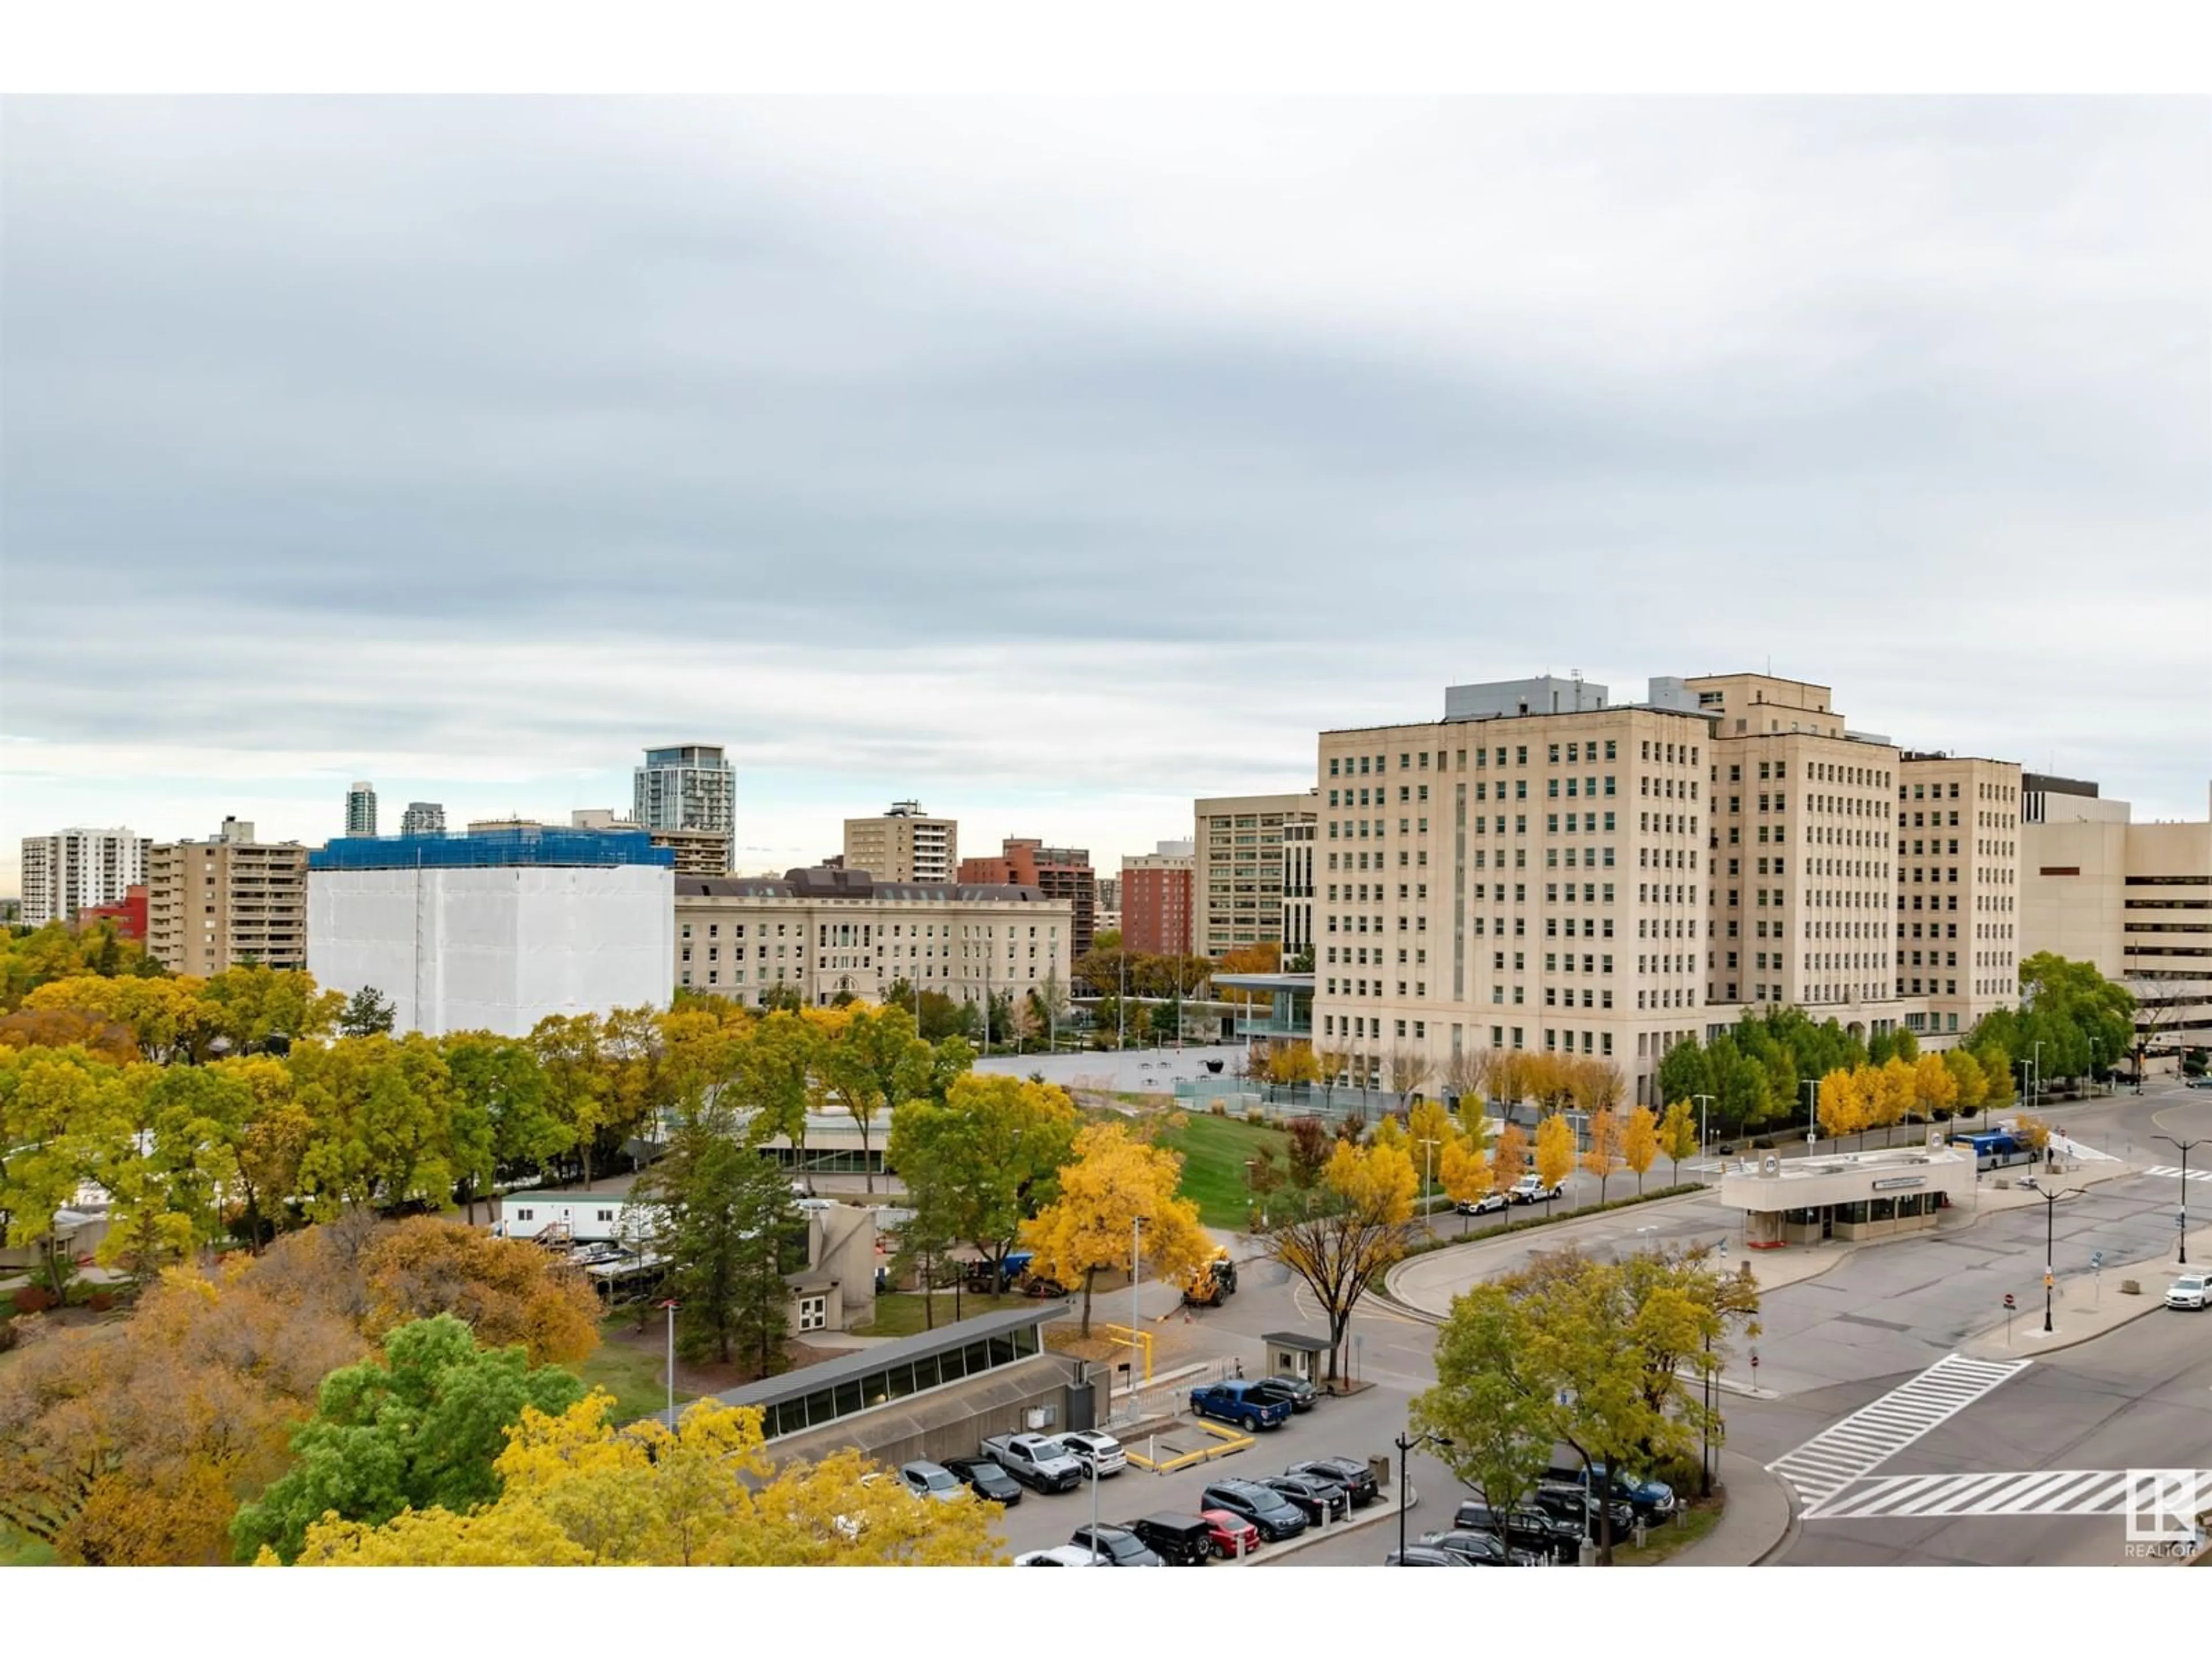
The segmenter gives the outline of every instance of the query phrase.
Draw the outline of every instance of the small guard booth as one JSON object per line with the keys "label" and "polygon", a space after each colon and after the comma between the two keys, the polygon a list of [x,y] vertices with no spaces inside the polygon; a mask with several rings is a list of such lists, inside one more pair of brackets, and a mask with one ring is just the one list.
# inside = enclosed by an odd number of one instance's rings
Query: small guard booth
{"label": "small guard booth", "polygon": [[1746,1243],[1754,1249],[1878,1237],[1936,1228],[1942,1211],[1972,1196],[1976,1188],[1976,1164],[1972,1149],[1946,1146],[1933,1131],[1927,1145],[1844,1153],[1809,1152],[1802,1157],[1781,1158],[1770,1152],[1732,1162],[1723,1170],[1720,1191],[1724,1204],[1744,1212]]}
{"label": "small guard booth", "polygon": [[1269,1376],[1288,1376],[1305,1380],[1318,1388],[1323,1386],[1323,1362],[1330,1349],[1327,1340],[1299,1333],[1280,1332],[1263,1334],[1265,1374]]}

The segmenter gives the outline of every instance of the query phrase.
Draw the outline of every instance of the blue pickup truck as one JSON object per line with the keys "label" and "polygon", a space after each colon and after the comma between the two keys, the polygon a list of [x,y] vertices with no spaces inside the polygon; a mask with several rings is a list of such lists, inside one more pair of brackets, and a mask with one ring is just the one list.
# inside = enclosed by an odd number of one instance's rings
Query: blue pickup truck
{"label": "blue pickup truck", "polygon": [[1251,1392],[1260,1385],[1255,1382],[1234,1379],[1195,1389],[1191,1393],[1190,1409],[1194,1415],[1236,1423],[1249,1433],[1265,1428],[1279,1427],[1291,1417],[1292,1407],[1288,1399],[1256,1396]]}

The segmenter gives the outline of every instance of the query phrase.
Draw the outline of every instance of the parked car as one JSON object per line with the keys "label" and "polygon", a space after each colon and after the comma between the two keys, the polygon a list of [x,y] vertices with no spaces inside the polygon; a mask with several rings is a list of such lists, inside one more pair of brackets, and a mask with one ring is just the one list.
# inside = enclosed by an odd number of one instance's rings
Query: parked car
{"label": "parked car", "polygon": [[2169,1309],[2204,1310],[2212,1298],[2211,1281],[2204,1274],[2185,1273],[2177,1278],[2166,1291],[2165,1303]]}
{"label": "parked car", "polygon": [[[1528,1503],[1556,1519],[1571,1524],[1580,1536],[1585,1525],[1585,1488],[1579,1486],[1542,1485],[1530,1497]],[[1626,1539],[1637,1523],[1637,1513],[1630,1504],[1620,1498],[1607,1499],[1594,1498],[1589,1499],[1587,1518],[1589,1534],[1594,1540],[1602,1535],[1601,1529],[1609,1516],[1612,1536],[1617,1540]]]}
{"label": "parked car", "polygon": [[1524,1506],[1498,1512],[1484,1503],[1468,1501],[1459,1504],[1454,1521],[1456,1528],[1492,1533],[1503,1538],[1509,1546],[1557,1559],[1567,1558],[1578,1548],[1582,1535],[1580,1523],[1559,1522],[1541,1510]]}
{"label": "parked car", "polygon": [[1015,1434],[989,1437],[981,1442],[981,1454],[992,1459],[1015,1479],[1042,1492],[1056,1492],[1072,1490],[1086,1478],[1085,1466],[1051,1435]]}
{"label": "parked car", "polygon": [[985,1293],[1006,1291],[1021,1279],[1033,1259],[1033,1251],[1014,1250],[1007,1253],[998,1265],[995,1276],[993,1263],[987,1260],[969,1262],[963,1270],[963,1281],[965,1288],[972,1292]]}
{"label": "parked car", "polygon": [[902,1465],[898,1472],[898,1480],[907,1491],[917,1497],[947,1502],[963,1500],[968,1496],[968,1489],[964,1483],[948,1468],[933,1462],[916,1461]]}
{"label": "parked car", "polygon": [[1411,1546],[1401,1551],[1394,1549],[1385,1556],[1383,1565],[1394,1566],[1436,1566],[1439,1567],[1468,1566],[1475,1564],[1454,1553],[1423,1546]]}
{"label": "parked car", "polygon": [[1118,1566],[1159,1566],[1164,1563],[1131,1528],[1116,1523],[1079,1526],[1071,1536],[1069,1547],[1095,1552],[1099,1565]]}
{"label": "parked car", "polygon": [[945,1467],[978,1495],[1010,1506],[1018,1504],[1022,1499],[1022,1486],[995,1462],[987,1457],[947,1459]]}
{"label": "parked car", "polygon": [[1352,1509],[1362,1509],[1379,1498],[1379,1489],[1371,1468],[1364,1461],[1346,1457],[1328,1457],[1297,1462],[1284,1471],[1290,1475],[1313,1474],[1334,1481],[1346,1489]]}
{"label": "parked car", "polygon": [[1279,1427],[1291,1417],[1293,1408],[1286,1398],[1257,1396],[1252,1392],[1261,1385],[1255,1381],[1232,1380],[1194,1389],[1189,1399],[1192,1414],[1236,1423],[1248,1433],[1255,1433],[1263,1428]]}
{"label": "parked car", "polygon": [[2191,1089],[2212,1089],[2212,1074],[2202,1074],[2196,1076],[2184,1078],[2185,1086]]}
{"label": "parked car", "polygon": [[1128,1523],[1130,1529],[1169,1566],[1193,1566],[1207,1565],[1216,1554],[1212,1526],[1205,1517],[1190,1514],[1166,1512],[1146,1516]]}
{"label": "parked car", "polygon": [[1564,1194],[1564,1184],[1546,1184],[1539,1176],[1528,1175],[1520,1178],[1510,1191],[1509,1196],[1511,1202],[1517,1205],[1528,1205],[1560,1198]]}
{"label": "parked car", "polygon": [[1267,1478],[1261,1482],[1287,1498],[1314,1522],[1341,1520],[1350,1513],[1349,1494],[1344,1487],[1328,1479],[1308,1475],[1284,1475]]}
{"label": "parked car", "polygon": [[1224,1559],[1233,1559],[1255,1550],[1261,1541],[1258,1528],[1243,1517],[1229,1510],[1218,1508],[1206,1508],[1200,1512],[1207,1523],[1216,1554]]}
{"label": "parked car", "polygon": [[[1613,1497],[1630,1504],[1647,1525],[1662,1524],[1675,1514],[1680,1502],[1672,1487],[1661,1481],[1637,1477],[1624,1472],[1610,1472],[1602,1462],[1593,1465],[1591,1473],[1601,1490],[1608,1490]],[[1577,1486],[1584,1485],[1584,1472],[1579,1464],[1560,1462],[1546,1469],[1542,1483]]]}
{"label": "parked car", "polygon": [[1200,1499],[1202,1508],[1225,1510],[1255,1526],[1264,1541],[1273,1542],[1297,1536],[1309,1527],[1307,1517],[1282,1494],[1260,1482],[1230,1479],[1206,1486]]}
{"label": "parked car", "polygon": [[1088,1566],[1106,1565],[1102,1561],[1094,1562],[1090,1550],[1070,1546],[1059,1546],[1018,1554],[1014,1559],[1014,1565],[1023,1566]]}
{"label": "parked car", "polygon": [[1086,1476],[1094,1472],[1102,1479],[1118,1474],[1126,1468],[1126,1451],[1119,1441],[1110,1435],[1097,1430],[1073,1430],[1063,1431],[1059,1437],[1067,1451],[1084,1465]]}
{"label": "parked car", "polygon": [[1306,1379],[1287,1376],[1273,1376],[1256,1381],[1249,1390],[1252,1397],[1287,1401],[1295,1414],[1312,1411],[1320,1394],[1315,1384]]}
{"label": "parked car", "polygon": [[1467,1216],[1479,1216],[1502,1211],[1508,1207],[1509,1200],[1507,1195],[1502,1192],[1492,1191],[1474,1200],[1458,1200],[1454,1206],[1455,1212]]}
{"label": "parked car", "polygon": [[1422,1544],[1463,1557],[1468,1565],[1481,1566],[1524,1566],[1541,1565],[1545,1558],[1538,1553],[1512,1547],[1492,1532],[1468,1529],[1455,1529],[1423,1534]]}

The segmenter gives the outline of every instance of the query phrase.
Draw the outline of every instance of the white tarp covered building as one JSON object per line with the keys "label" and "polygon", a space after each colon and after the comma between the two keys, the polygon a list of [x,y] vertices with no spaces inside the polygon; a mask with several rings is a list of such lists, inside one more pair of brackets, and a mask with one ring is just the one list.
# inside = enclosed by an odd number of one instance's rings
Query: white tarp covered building
{"label": "white tarp covered building", "polygon": [[651,848],[645,836],[506,830],[483,836],[349,839],[310,855],[307,965],[321,986],[349,994],[370,986],[395,1006],[395,1030],[437,1035],[469,1029],[521,1036],[548,1014],[605,1013],[618,1006],[667,1006],[673,986],[673,874],[665,849]]}

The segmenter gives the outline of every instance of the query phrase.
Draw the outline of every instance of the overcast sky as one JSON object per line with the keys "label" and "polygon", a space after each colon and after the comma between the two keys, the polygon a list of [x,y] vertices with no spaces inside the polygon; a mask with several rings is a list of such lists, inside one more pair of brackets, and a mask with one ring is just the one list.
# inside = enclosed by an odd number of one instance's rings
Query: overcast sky
{"label": "overcast sky", "polygon": [[963,851],[1018,833],[1090,847],[1103,866],[1188,830],[1192,796],[1310,785],[1318,729],[1437,716],[1445,683],[1579,669],[1626,700],[1652,675],[1760,669],[1829,684],[1854,727],[2095,779],[2145,817],[2203,817],[2212,755],[2212,133],[2204,102],[1346,100],[1292,104],[204,100],[184,103],[10,100],[3,125],[0,889],[13,891],[18,837],[81,823],[198,836],[234,812],[274,839],[336,835],[349,780],[377,783],[389,831],[410,798],[441,800],[450,819],[627,804],[638,751],[662,741],[724,742],[738,768],[739,866],[775,870],[836,850],[841,818],[908,797],[961,820]]}

